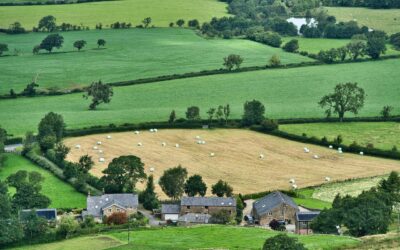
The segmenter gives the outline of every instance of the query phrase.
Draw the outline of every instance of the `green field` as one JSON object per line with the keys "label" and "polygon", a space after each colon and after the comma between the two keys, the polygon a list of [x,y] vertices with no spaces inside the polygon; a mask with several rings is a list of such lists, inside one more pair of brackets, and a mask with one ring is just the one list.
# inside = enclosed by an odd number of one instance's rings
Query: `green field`
{"label": "green field", "polygon": [[36,26],[41,18],[47,15],[52,15],[56,17],[59,24],[63,22],[79,25],[82,24],[93,28],[98,23],[105,25],[109,25],[117,21],[127,22],[131,22],[133,26],[140,24],[143,19],[147,17],[151,17],[155,26],[160,27],[167,27],[170,22],[174,22],[181,18],[187,21],[193,19],[198,19],[200,23],[211,20],[212,17],[219,17],[227,15],[226,4],[217,0],[120,0],[119,1],[97,2],[91,3],[58,5],[32,6],[8,6],[0,7],[0,27],[7,27],[13,22],[18,21],[29,30]]}
{"label": "green field", "polygon": [[319,199],[314,196],[315,189],[313,188],[304,188],[306,189],[302,189],[298,190],[298,192],[299,198],[293,198],[296,204],[303,207],[310,209],[313,209],[322,210],[325,208],[329,208],[332,206],[331,202],[333,201],[329,200],[329,201]]}
{"label": "green field", "polygon": [[133,123],[149,121],[166,121],[171,111],[175,109],[178,117],[183,117],[187,107],[194,105],[201,107],[201,116],[206,117],[206,112],[209,108],[228,103],[231,105],[231,118],[240,118],[243,112],[243,103],[247,100],[257,99],[265,103],[267,116],[273,118],[324,117],[324,112],[317,104],[323,95],[331,92],[337,83],[351,81],[356,81],[365,89],[367,96],[364,107],[360,112],[359,116],[377,116],[384,105],[394,106],[395,110],[392,114],[399,114],[400,106],[398,99],[400,92],[400,86],[398,82],[400,60],[384,60],[386,61],[335,65],[328,65],[288,69],[266,70],[251,72],[201,77],[115,88],[113,99],[109,105],[102,105],[95,111],[88,111],[89,101],[82,98],[82,94],[75,94],[51,97],[24,98],[0,101],[0,110],[8,110],[0,113],[1,126],[13,135],[22,135],[28,130],[35,131],[39,121],[47,112],[52,111],[62,114],[69,128],[75,128],[93,125],[121,124],[127,122]]}
{"label": "green field", "polygon": [[[328,50],[332,48],[339,48],[344,46],[348,44],[351,40],[349,39],[337,39],[315,38],[293,37],[283,37],[282,40],[283,40],[283,44],[293,39],[297,39],[299,42],[299,51],[304,51],[310,53],[318,54],[321,50]],[[388,44],[387,43],[387,48],[386,55],[396,55],[400,54],[400,51],[394,49],[392,45]]]}
{"label": "green field", "polygon": [[349,145],[355,141],[360,145],[365,146],[370,143],[374,145],[375,148],[390,150],[394,146],[400,149],[400,127],[400,123],[390,122],[358,122],[354,123],[325,123],[281,125],[280,130],[294,134],[302,135],[304,132],[309,136],[314,136],[318,138],[321,138],[325,136],[331,141],[339,135],[342,135],[344,145]]}
{"label": "green field", "polygon": [[316,199],[328,202],[332,202],[337,194],[354,196],[358,196],[362,192],[371,189],[372,187],[376,187],[383,178],[387,178],[387,176],[376,176],[378,177],[362,178],[349,181],[326,184],[322,186],[315,189],[314,190],[312,197]]}
{"label": "green field", "polygon": [[[135,231],[132,235],[132,241],[131,245],[124,245],[114,249],[118,249],[193,249],[260,249],[266,238],[274,236],[278,232],[257,228],[235,227],[210,225],[211,226],[179,227],[173,227],[156,230],[143,230]],[[359,242],[356,239],[347,237],[340,237],[329,235],[312,235],[310,236],[297,236],[301,242],[305,244],[308,249],[333,249],[336,247],[347,244],[350,245],[355,245]],[[114,232],[109,234],[122,241],[127,242],[127,232]]]}
{"label": "green field", "polygon": [[[275,54],[280,56],[282,63],[293,63],[305,61],[312,61],[312,59],[247,40],[237,39],[228,40],[220,39],[205,39],[195,34],[192,30],[176,28],[159,28],[155,29],[103,30],[68,32],[61,33],[65,39],[63,48],[51,54],[43,51],[41,55],[32,55],[32,48],[48,35],[44,33],[33,33],[22,35],[0,35],[0,41],[8,44],[10,50],[9,54],[13,54],[15,48],[21,51],[19,56],[12,56],[0,57],[0,67],[3,71],[0,75],[0,94],[8,93],[12,87],[18,93],[39,73],[38,84],[43,88],[63,89],[89,84],[100,79],[106,82],[112,82],[179,73],[183,73],[222,68],[223,57],[233,53],[241,55],[244,59],[243,66],[265,65],[270,57]],[[80,52],[73,48],[73,41],[85,39],[89,44]],[[97,49],[97,41],[100,37],[106,40],[106,49]]]}
{"label": "green field", "polygon": [[48,196],[52,201],[49,207],[56,208],[82,208],[86,207],[86,197],[82,194],[77,192],[73,187],[57,178],[52,173],[37,166],[21,156],[16,155],[12,154],[7,154],[7,158],[4,166],[0,170],[0,179],[2,180],[6,179],[10,175],[20,170],[35,171],[41,173],[45,179],[42,185],[42,193]]}
{"label": "green field", "polygon": [[114,238],[109,236],[100,235],[98,236],[89,236],[76,238],[45,244],[34,245],[28,246],[30,245],[20,247],[12,248],[14,250],[67,250],[71,249],[78,250],[100,250],[107,249],[121,245],[120,241]]}
{"label": "green field", "polygon": [[332,15],[336,17],[338,21],[348,21],[355,20],[361,25],[365,25],[371,28],[376,29],[383,30],[390,34],[400,32],[400,9],[380,9],[358,8],[330,7],[326,7],[326,10],[328,10],[328,14]]}

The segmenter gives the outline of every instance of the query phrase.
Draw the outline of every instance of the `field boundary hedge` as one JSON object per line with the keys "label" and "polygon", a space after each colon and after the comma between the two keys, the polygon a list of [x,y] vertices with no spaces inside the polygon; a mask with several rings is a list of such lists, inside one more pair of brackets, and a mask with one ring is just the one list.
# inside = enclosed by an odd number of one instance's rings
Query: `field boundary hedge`
{"label": "field boundary hedge", "polygon": [[343,152],[348,153],[360,154],[362,151],[364,155],[392,159],[396,160],[400,160],[400,152],[398,151],[385,150],[374,148],[370,148],[358,145],[350,145],[348,146],[343,144],[339,144],[335,142],[325,140],[314,137],[309,137],[288,133],[280,130],[268,131],[263,131],[261,126],[253,126],[251,129],[259,132],[275,136],[294,141],[300,142],[317,145],[327,147],[331,145],[335,148],[342,148]]}
{"label": "field boundary hedge", "polygon": [[44,169],[49,171],[61,180],[71,185],[76,191],[81,193],[85,195],[87,195],[86,191],[90,191],[92,194],[97,195],[95,194],[100,194],[101,192],[92,186],[91,187],[88,183],[86,187],[87,190],[82,191],[75,188],[74,185],[75,180],[74,178],[66,179],[63,173],[63,170],[58,166],[45,157],[39,155],[33,150],[32,150],[24,155],[28,160],[29,160]]}
{"label": "field boundary hedge", "polygon": [[70,1],[66,0],[68,1],[52,1],[34,2],[29,2],[31,1],[23,2],[10,2],[0,3],[0,6],[24,6],[43,5],[62,5],[77,4],[95,2],[99,2],[112,1],[116,1],[114,0],[84,0]]}
{"label": "field boundary hedge", "polygon": [[[400,55],[389,55],[387,56],[383,56],[378,59],[364,58],[366,59],[360,59],[353,61],[335,62],[328,64],[320,61],[293,63],[277,66],[253,66],[245,67],[234,70],[228,70],[223,68],[211,70],[205,70],[197,72],[192,72],[179,74],[165,75],[160,76],[123,81],[106,83],[107,84],[114,87],[129,86],[150,83],[159,82],[182,79],[216,75],[242,73],[263,70],[283,70],[293,68],[309,67],[316,66],[325,65],[346,64],[359,63],[373,61],[380,61],[387,60],[396,59],[400,58]],[[85,91],[87,87],[81,87],[83,88],[78,88],[63,90],[53,90],[49,91],[45,90],[39,90],[36,95],[28,98],[40,97],[45,96],[55,96],[71,94],[77,93],[81,93]],[[22,93],[18,93],[13,96],[6,94],[0,95],[0,99],[13,99],[23,97],[27,97]]]}

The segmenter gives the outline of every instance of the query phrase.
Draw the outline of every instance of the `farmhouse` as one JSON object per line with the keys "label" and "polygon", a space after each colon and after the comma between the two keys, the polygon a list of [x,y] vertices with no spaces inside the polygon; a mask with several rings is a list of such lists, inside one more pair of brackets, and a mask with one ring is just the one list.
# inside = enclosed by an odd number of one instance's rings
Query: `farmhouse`
{"label": "farmhouse", "polygon": [[191,213],[202,214],[214,214],[222,210],[226,210],[233,216],[236,212],[236,200],[231,197],[223,198],[225,197],[184,197],[181,199],[180,210],[180,215],[183,215]]}
{"label": "farmhouse", "polygon": [[125,213],[129,215],[137,212],[138,202],[138,196],[135,194],[106,194],[99,196],[87,196],[87,206],[86,210],[82,212],[82,217],[93,216],[97,220],[101,220],[105,216],[109,216],[114,213],[120,212]]}
{"label": "farmhouse", "polygon": [[317,217],[318,216],[320,212],[316,212],[312,211],[314,212],[297,212],[296,215],[295,220],[295,224],[296,230],[295,230],[297,234],[311,234],[313,233],[309,225],[313,219]]}
{"label": "farmhouse", "polygon": [[276,191],[258,200],[253,203],[252,214],[255,223],[261,225],[268,225],[273,220],[284,221],[289,224],[294,223],[296,214],[299,210],[298,206],[294,202],[290,197],[278,191]]}
{"label": "farmhouse", "polygon": [[227,211],[231,216],[235,216],[236,212],[236,200],[231,197],[226,198],[224,197],[183,197],[180,202],[180,204],[162,204],[161,212],[161,216],[162,220],[170,220],[174,222],[178,222],[182,224],[207,224],[212,215],[219,212],[223,210]]}

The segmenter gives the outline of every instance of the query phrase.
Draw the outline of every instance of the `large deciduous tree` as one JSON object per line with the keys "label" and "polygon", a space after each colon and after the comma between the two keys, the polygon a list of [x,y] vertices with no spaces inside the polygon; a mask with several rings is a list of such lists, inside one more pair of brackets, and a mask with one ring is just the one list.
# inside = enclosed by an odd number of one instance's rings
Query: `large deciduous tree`
{"label": "large deciduous tree", "polygon": [[189,196],[197,196],[195,195],[205,196],[207,189],[207,187],[205,183],[200,175],[192,175],[194,176],[190,176],[186,182],[185,185],[184,190],[185,188],[185,193]]}
{"label": "large deciduous tree", "polygon": [[136,184],[139,180],[143,180],[146,176],[144,169],[144,165],[139,157],[131,155],[126,156],[121,156],[112,160],[108,166],[103,172],[104,176],[100,179],[104,183],[105,193],[115,193],[134,192]]}
{"label": "large deciduous tree", "polygon": [[212,185],[212,194],[216,195],[219,197],[224,197],[222,196],[231,197],[233,194],[233,189],[227,182],[220,180],[216,183],[217,184]]}
{"label": "large deciduous tree", "polygon": [[261,122],[265,119],[264,115],[265,111],[265,107],[264,106],[261,102],[257,100],[252,100],[254,101],[246,101],[244,105],[244,113],[242,119],[242,123],[247,126],[255,124],[261,124]]}
{"label": "large deciduous tree", "polygon": [[103,39],[98,39],[97,44],[99,49],[101,45],[102,46],[104,47],[106,43],[107,42]]}
{"label": "large deciduous tree", "polygon": [[50,111],[40,122],[38,128],[38,134],[37,139],[43,151],[54,147],[55,143],[61,141],[62,138],[65,130],[66,125],[65,124],[62,116],[58,114],[51,112]]}
{"label": "large deciduous tree", "polygon": [[7,177],[7,183],[12,187],[16,188],[16,192],[12,197],[12,204],[13,208],[18,210],[23,209],[46,208],[50,205],[51,200],[40,192],[42,188],[41,184],[45,178],[39,173],[34,171],[33,172],[29,172],[21,170]]}
{"label": "large deciduous tree", "polygon": [[41,30],[51,32],[56,30],[57,28],[56,22],[56,18],[53,16],[51,14],[40,19],[38,26],[38,29]]}
{"label": "large deciduous tree", "polygon": [[381,54],[385,54],[386,50],[387,50],[386,45],[386,34],[380,31],[372,31],[374,32],[370,32],[367,36],[367,44],[366,51],[369,56],[374,59],[378,59],[381,55]]}
{"label": "large deciduous tree", "polygon": [[192,107],[188,107],[186,113],[186,118],[189,120],[200,120],[200,111],[199,107],[195,106],[190,106]]}
{"label": "large deciduous tree", "polygon": [[323,96],[319,103],[322,108],[326,108],[325,112],[328,118],[334,113],[339,115],[339,118],[342,123],[344,116],[346,112],[350,112],[354,114],[358,114],[359,110],[364,106],[365,92],[363,88],[359,87],[357,83],[349,83],[351,82],[343,84],[338,84],[334,89],[334,93]]}
{"label": "large deciduous tree", "polygon": [[74,42],[73,46],[78,49],[79,52],[84,46],[85,46],[87,42],[84,40],[78,40]]}
{"label": "large deciduous tree", "polygon": [[146,28],[150,25],[152,21],[151,17],[147,17],[143,19],[142,22],[145,28]]}
{"label": "large deciduous tree", "polygon": [[58,34],[51,34],[44,38],[39,46],[40,46],[40,50],[41,49],[47,50],[50,54],[54,48],[58,48],[57,49],[61,48],[64,41],[64,37]]}
{"label": "large deciduous tree", "polygon": [[159,180],[159,184],[161,187],[164,193],[169,197],[175,200],[179,199],[182,195],[184,193],[184,189],[185,181],[187,177],[187,169],[180,166],[177,167],[166,170],[165,170],[163,174]]}
{"label": "large deciduous tree", "polygon": [[262,249],[265,250],[306,250],[306,249],[302,243],[298,242],[298,238],[290,237],[286,234],[280,234],[273,237],[267,239],[264,244]]}
{"label": "large deciduous tree", "polygon": [[104,103],[109,103],[111,102],[111,98],[113,95],[113,91],[112,86],[111,86],[107,84],[103,84],[100,80],[99,82],[95,82],[90,85],[87,89],[87,92],[83,97],[87,99],[91,96],[92,97],[92,101],[90,105],[89,104],[89,109],[94,110],[99,104]]}

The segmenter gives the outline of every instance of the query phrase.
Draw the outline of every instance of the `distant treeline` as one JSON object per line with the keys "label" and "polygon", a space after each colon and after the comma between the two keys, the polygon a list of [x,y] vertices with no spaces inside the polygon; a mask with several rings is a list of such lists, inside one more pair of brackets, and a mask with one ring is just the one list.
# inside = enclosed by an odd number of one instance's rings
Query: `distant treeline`
{"label": "distant treeline", "polygon": [[115,1],[113,0],[66,0],[62,1],[58,0],[53,0],[55,1],[36,1],[16,2],[0,2],[0,6],[21,6],[28,5],[26,6],[37,5],[54,5],[71,4],[75,4],[93,2],[111,1]]}
{"label": "distant treeline", "polygon": [[331,6],[350,7],[363,7],[379,9],[400,8],[400,1],[398,0],[324,0],[322,1],[325,6]]}

